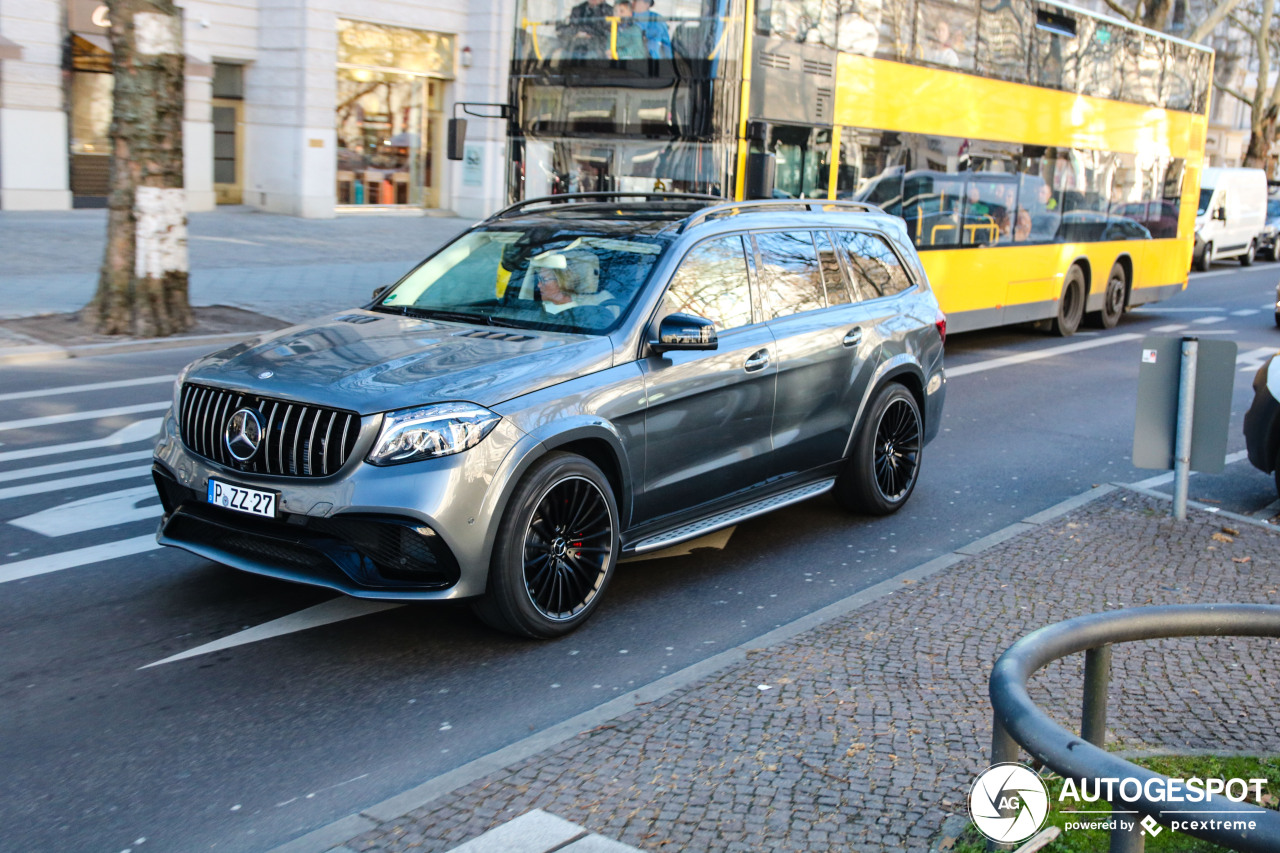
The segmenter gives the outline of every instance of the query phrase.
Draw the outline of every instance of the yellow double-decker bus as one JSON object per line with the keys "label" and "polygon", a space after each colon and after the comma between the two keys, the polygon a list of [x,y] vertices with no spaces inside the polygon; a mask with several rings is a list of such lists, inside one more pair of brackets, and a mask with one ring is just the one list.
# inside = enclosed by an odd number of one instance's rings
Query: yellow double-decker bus
{"label": "yellow double-decker bus", "polygon": [[1046,0],[580,0],[519,0],[510,89],[511,199],[583,191],[689,191],[735,198],[828,198],[867,201],[905,219],[953,332],[1032,321],[1062,336],[1073,334],[1084,318],[1111,328],[1127,308],[1166,297],[1185,286],[1190,265],[1213,57],[1206,48]]}

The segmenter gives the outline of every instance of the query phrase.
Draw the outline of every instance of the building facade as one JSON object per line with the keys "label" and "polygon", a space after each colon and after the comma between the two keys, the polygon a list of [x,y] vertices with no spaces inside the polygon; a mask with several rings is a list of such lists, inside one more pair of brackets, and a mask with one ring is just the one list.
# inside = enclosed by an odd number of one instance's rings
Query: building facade
{"label": "building facade", "polygon": [[[331,217],[342,211],[386,209],[451,211],[478,218],[502,205],[506,172],[505,124],[500,120],[470,120],[464,161],[445,158],[445,124],[459,102],[505,103],[515,0],[462,4],[431,0],[411,4],[389,0],[182,0],[186,54],[185,181],[190,211],[209,210],[217,204],[244,204],[270,212],[313,218]],[[103,0],[8,0],[0,6],[0,210],[57,210],[106,204],[112,83],[108,11]]]}

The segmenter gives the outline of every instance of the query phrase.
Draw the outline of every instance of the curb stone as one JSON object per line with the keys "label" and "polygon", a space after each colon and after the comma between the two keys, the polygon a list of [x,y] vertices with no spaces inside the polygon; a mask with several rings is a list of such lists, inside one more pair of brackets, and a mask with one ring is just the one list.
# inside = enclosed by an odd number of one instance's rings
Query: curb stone
{"label": "curb stone", "polygon": [[871,586],[801,618],[568,719],[392,797],[272,849],[269,853],[352,853],[346,843],[374,827],[421,808],[459,788],[570,739],[643,704],[650,703],[728,667],[746,661],[748,654],[780,643],[884,597],[901,588],[904,581],[918,581],[1068,513],[1117,490],[1117,484],[1097,486],[962,547]]}
{"label": "curb stone", "polygon": [[0,346],[0,364],[26,363],[129,353],[136,352],[204,346],[214,346],[225,343],[235,343],[258,335],[267,334],[265,330],[207,335],[142,339],[96,344],[86,344],[63,346],[44,344],[9,346]]}

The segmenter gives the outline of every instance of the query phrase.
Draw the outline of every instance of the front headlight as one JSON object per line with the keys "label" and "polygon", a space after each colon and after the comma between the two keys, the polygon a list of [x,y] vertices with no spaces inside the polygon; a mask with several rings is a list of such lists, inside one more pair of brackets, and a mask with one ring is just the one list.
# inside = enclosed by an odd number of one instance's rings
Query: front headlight
{"label": "front headlight", "polygon": [[366,460],[375,465],[389,465],[445,456],[461,452],[475,446],[487,436],[500,420],[500,416],[486,408],[469,403],[453,402],[393,412],[385,414],[380,434]]}

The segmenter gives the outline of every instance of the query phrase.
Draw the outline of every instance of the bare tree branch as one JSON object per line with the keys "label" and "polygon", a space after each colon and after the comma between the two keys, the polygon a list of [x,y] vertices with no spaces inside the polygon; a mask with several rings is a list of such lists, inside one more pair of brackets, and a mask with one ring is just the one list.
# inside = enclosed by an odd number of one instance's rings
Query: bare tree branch
{"label": "bare tree branch", "polygon": [[1234,97],[1248,105],[1252,106],[1253,102],[1252,96],[1247,95],[1229,86],[1215,83],[1213,87],[1226,94]]}
{"label": "bare tree branch", "polygon": [[1137,21],[1139,16],[1137,7],[1131,11],[1122,6],[1114,0],[1104,0],[1106,6],[1119,16],[1128,21],[1133,22]]}
{"label": "bare tree branch", "polygon": [[1241,0],[1221,0],[1208,14],[1205,19],[1192,33],[1189,37],[1190,42],[1202,43],[1235,8],[1240,4]]}

